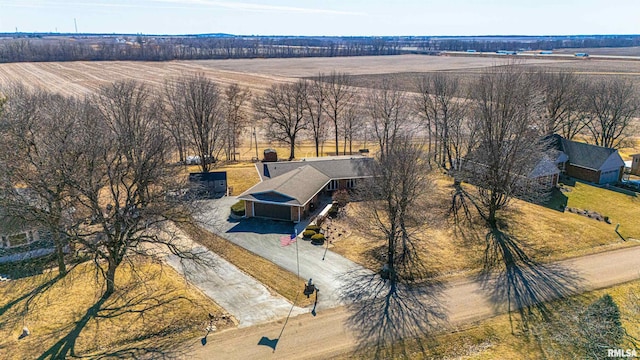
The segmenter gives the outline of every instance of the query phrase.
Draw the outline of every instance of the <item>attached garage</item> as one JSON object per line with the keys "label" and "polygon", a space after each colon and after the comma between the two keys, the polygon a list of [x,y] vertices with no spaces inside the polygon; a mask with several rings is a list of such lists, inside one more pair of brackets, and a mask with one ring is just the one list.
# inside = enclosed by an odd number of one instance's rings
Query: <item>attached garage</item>
{"label": "attached garage", "polygon": [[290,221],[291,219],[291,211],[290,206],[282,205],[269,204],[265,203],[255,202],[253,203],[254,209],[254,216],[258,217],[267,218]]}
{"label": "attached garage", "polygon": [[262,181],[244,192],[238,196],[238,200],[244,200],[245,208],[245,218],[255,217],[298,222],[305,218],[312,210],[312,205],[317,206],[319,194],[330,185],[330,189],[346,188],[353,187],[356,179],[360,179],[368,176],[368,168],[367,163],[370,159],[361,157],[335,159],[319,159],[306,161],[272,162],[255,164]]}

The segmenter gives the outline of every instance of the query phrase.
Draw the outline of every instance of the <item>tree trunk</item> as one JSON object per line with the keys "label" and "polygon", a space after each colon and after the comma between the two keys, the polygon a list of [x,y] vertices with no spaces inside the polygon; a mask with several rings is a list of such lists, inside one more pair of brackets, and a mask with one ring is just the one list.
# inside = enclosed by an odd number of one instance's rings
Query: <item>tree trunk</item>
{"label": "tree trunk", "polygon": [[115,277],[117,266],[115,260],[109,259],[108,263],[108,267],[105,280],[106,282],[106,289],[104,295],[103,293],[103,297],[107,297],[114,293],[115,289]]}
{"label": "tree trunk", "polygon": [[290,153],[289,160],[293,160],[295,157],[295,137],[293,137],[291,138],[290,147]]}
{"label": "tree trunk", "polygon": [[60,237],[60,234],[56,232],[53,234],[53,238],[56,254],[58,266],[59,274],[60,276],[64,276],[67,272],[66,267],[64,256],[64,244]]}
{"label": "tree trunk", "polygon": [[337,114],[338,113],[334,112],[334,122],[335,140],[335,154],[336,156],[339,155],[339,138],[338,129]]}

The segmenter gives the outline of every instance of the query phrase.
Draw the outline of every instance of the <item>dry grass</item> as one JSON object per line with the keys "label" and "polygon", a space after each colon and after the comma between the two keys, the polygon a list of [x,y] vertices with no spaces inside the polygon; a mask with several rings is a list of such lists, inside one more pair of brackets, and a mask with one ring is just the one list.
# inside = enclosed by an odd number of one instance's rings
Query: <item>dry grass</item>
{"label": "dry grass", "polygon": [[[621,223],[620,229],[624,236],[636,238],[640,237],[640,210],[638,198],[578,183],[568,195],[569,206],[597,211],[610,217],[613,225],[568,212],[563,213],[549,208],[516,200],[501,214],[508,227],[503,229],[517,238],[519,244],[528,255],[537,261],[548,262],[629,246],[636,246],[637,242],[622,242],[614,231],[616,223]],[[435,179],[436,188],[431,196],[431,217],[420,233],[419,246],[425,266],[441,277],[448,278],[475,273],[481,268],[484,254],[486,229],[481,226],[455,226],[447,213],[452,191],[451,180],[443,176]],[[374,237],[368,232],[362,232],[362,226],[354,226],[354,219],[363,212],[358,209],[365,204],[353,203],[347,206],[347,217],[332,222],[332,250],[374,271],[378,271],[382,267],[385,241]]]}
{"label": "dry grass", "polygon": [[[539,359],[544,357],[538,344],[532,337],[528,337],[519,332],[512,333],[508,315],[502,315],[469,327],[464,330],[443,336],[437,355],[452,358],[479,359]],[[640,290],[640,281],[635,281],[607,289],[592,292],[581,298],[582,302],[586,307],[590,301],[609,293],[620,308],[622,323],[629,335],[637,339],[640,334],[640,313],[637,302],[637,295]]]}
{"label": "dry grass", "polygon": [[272,262],[257,255],[216,235],[197,226],[191,225],[181,225],[181,229],[187,233],[189,237],[202,244],[240,269],[260,282],[272,291],[284,297],[293,303],[294,302],[299,306],[304,307],[312,304],[314,299],[308,299],[301,296],[301,290],[306,280],[298,277],[294,274],[280,267]]}
{"label": "dry grass", "polygon": [[[482,360],[505,359],[538,359],[549,358],[549,354],[543,354],[543,345],[533,336],[527,336],[519,330],[512,332],[509,316],[505,314],[473,324],[467,325],[451,332],[435,336],[435,341],[429,339],[425,358],[433,359],[471,359]],[[640,308],[638,304],[638,293],[640,293],[640,280],[585,294],[576,299],[586,306],[594,300],[606,294],[610,294],[620,309],[622,324],[630,336],[638,339],[640,335]],[[415,341],[408,341],[406,345],[412,359],[424,359],[425,355],[421,353]],[[345,356],[340,359],[352,358],[349,356]]]}
{"label": "dry grass", "polygon": [[[96,276],[93,266],[89,263],[79,265],[65,277],[61,279],[32,299],[27,295],[34,289],[55,277],[55,273],[47,271],[43,274],[0,284],[0,359],[21,359],[36,358],[66,340],[67,344],[75,342],[73,349],[76,355],[96,354],[105,356],[117,354],[133,357],[149,351],[159,351],[155,355],[180,353],[179,344],[204,333],[204,329],[208,321],[207,313],[222,314],[223,310],[186,282],[170,268],[145,260],[136,261],[136,271],[128,264],[123,264],[117,275],[117,291],[103,303],[96,317],[88,317],[85,327],[77,327],[93,306],[99,301],[103,282]],[[27,326],[32,334],[19,341],[23,326]],[[218,329],[235,326],[231,321],[217,322]]]}

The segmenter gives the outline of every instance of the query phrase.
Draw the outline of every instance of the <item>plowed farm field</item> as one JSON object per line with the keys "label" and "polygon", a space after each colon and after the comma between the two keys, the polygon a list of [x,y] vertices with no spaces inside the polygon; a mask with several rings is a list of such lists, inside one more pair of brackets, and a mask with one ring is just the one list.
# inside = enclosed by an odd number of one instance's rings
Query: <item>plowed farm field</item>
{"label": "plowed farm field", "polygon": [[[485,58],[409,55],[395,56],[324,58],[264,59],[214,60],[190,61],[149,62],[116,61],[112,62],[64,62],[0,64],[0,86],[20,81],[30,88],[41,87],[53,91],[69,95],[83,95],[93,92],[102,85],[118,80],[127,79],[139,80],[154,86],[162,86],[165,80],[187,73],[202,73],[224,86],[233,82],[248,87],[255,93],[261,93],[274,83],[293,81],[298,78],[314,76],[321,72],[339,71],[355,75],[380,74],[417,73],[439,71],[477,71],[483,68],[501,63],[496,58]],[[550,60],[527,60],[526,64],[539,65],[552,64],[557,65],[566,61]]]}

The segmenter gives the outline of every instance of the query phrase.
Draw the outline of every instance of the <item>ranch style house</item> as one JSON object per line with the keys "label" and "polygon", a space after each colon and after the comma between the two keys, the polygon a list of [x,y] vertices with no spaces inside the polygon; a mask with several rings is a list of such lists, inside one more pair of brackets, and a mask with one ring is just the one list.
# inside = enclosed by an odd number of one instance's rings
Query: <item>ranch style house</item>
{"label": "ranch style house", "polygon": [[245,208],[245,217],[255,217],[298,222],[307,217],[311,211],[318,207],[319,197],[322,193],[330,193],[339,189],[353,189],[360,180],[371,177],[369,164],[373,159],[362,156],[333,156],[335,157],[309,158],[298,161],[266,162],[258,162],[255,166],[262,181],[238,196],[238,200],[244,200]]}

